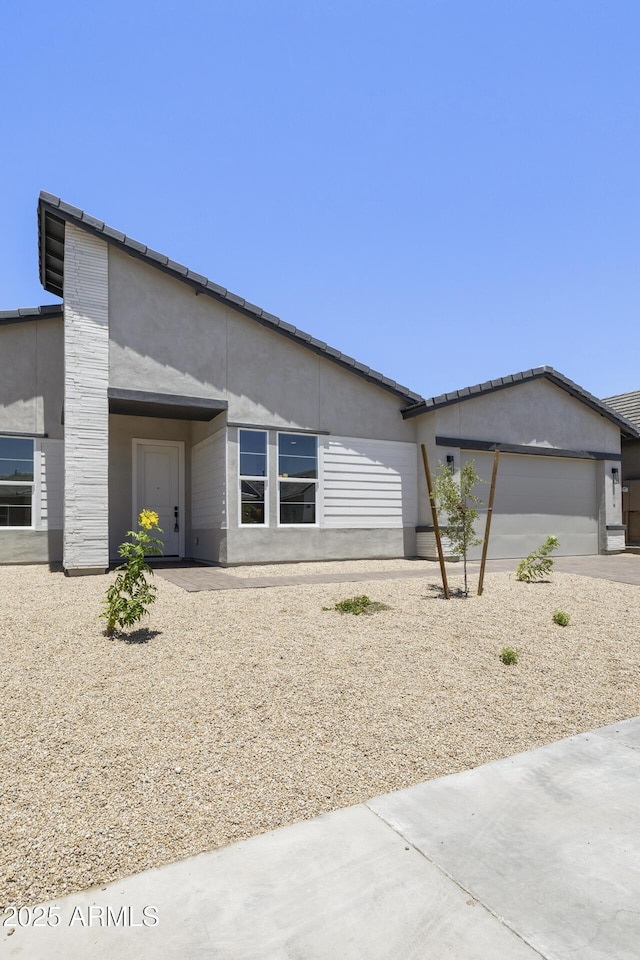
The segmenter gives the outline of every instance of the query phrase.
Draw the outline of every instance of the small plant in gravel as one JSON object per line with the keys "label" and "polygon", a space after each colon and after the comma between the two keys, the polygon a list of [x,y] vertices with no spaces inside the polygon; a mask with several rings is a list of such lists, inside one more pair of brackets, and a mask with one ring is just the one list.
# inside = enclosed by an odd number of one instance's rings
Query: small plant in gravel
{"label": "small plant in gravel", "polygon": [[484,542],[475,533],[474,524],[479,515],[477,508],[483,502],[473,491],[478,484],[483,482],[476,470],[474,460],[469,460],[460,469],[459,480],[455,479],[448,464],[440,464],[438,470],[432,497],[438,508],[446,517],[446,523],[442,525],[442,531],[449,538],[453,553],[462,555],[463,563],[464,589],[462,595],[468,597],[467,561],[469,549]]}
{"label": "small plant in gravel", "polygon": [[558,625],[563,627],[568,625],[570,621],[570,615],[563,611],[558,610],[554,612],[552,618],[553,622]]}
{"label": "small plant in gravel", "polygon": [[[343,600],[336,603],[334,609],[342,614],[349,613],[354,615],[369,614],[378,611],[390,609],[389,606],[381,602],[373,601],[366,595],[361,595]],[[323,607],[323,610],[330,609]]]}
{"label": "small plant in gravel", "polygon": [[147,580],[146,574],[154,575],[145,557],[152,555],[161,555],[163,544],[154,534],[163,532],[158,525],[158,514],[144,508],[138,518],[139,530],[126,532],[131,541],[125,541],[120,545],[118,553],[125,561],[116,568],[117,576],[113,584],[108,588],[103,612],[99,615],[107,621],[106,635],[112,638],[117,624],[121,628],[132,626],[149,613],[148,606],[156,600],[156,586]]}
{"label": "small plant in gravel", "polygon": [[535,580],[541,580],[552,572],[554,560],[550,554],[559,547],[559,540],[554,536],[548,536],[540,546],[521,561],[517,569],[516,576],[518,580],[530,583]]}
{"label": "small plant in gravel", "polygon": [[519,655],[518,651],[514,649],[509,647],[504,647],[500,655],[500,658],[503,664],[508,665],[515,665],[518,663]]}

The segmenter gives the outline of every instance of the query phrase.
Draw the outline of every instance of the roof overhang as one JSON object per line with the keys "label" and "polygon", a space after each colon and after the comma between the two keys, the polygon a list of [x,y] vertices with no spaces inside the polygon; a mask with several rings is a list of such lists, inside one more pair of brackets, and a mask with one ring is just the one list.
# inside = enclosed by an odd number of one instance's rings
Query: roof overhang
{"label": "roof overhang", "polygon": [[98,219],[50,194],[42,191],[39,198],[38,210],[40,278],[45,290],[63,297],[65,224],[69,223],[190,286],[197,293],[210,297],[336,364],[378,387],[393,394],[406,404],[413,404],[422,399],[420,395],[310,335],[179,263],[114,229]]}
{"label": "roof overhang", "polygon": [[211,421],[220,413],[228,410],[228,403],[224,400],[131,390],[113,387],[108,389],[109,412],[113,414],[156,418],[204,421]]}
{"label": "roof overhang", "polygon": [[42,319],[63,319],[63,309],[62,304],[48,304],[35,307],[21,308],[14,310],[6,310],[0,311],[0,325],[36,321]]}

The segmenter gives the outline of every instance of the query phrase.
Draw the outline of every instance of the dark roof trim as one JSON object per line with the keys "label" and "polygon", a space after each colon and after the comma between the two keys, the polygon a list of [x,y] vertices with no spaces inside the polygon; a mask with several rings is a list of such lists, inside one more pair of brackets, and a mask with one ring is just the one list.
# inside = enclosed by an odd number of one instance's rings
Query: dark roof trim
{"label": "dark roof trim", "polygon": [[41,306],[0,311],[0,325],[31,321],[46,318],[58,317],[63,318],[63,308],[62,304],[51,304]]}
{"label": "dark roof trim", "polygon": [[224,400],[185,396],[117,388],[108,388],[109,412],[113,414],[187,420],[210,421],[220,413],[228,409],[228,403]]}
{"label": "dark roof trim", "polygon": [[465,449],[476,451],[491,451],[500,450],[500,452],[533,456],[541,456],[578,459],[621,461],[621,454],[616,453],[576,450],[538,446],[504,443],[497,441],[489,441],[435,436],[437,446]]}
{"label": "dark roof trim", "polygon": [[199,294],[204,294],[236,310],[246,316],[302,345],[323,357],[358,375],[369,382],[394,394],[406,402],[415,403],[423,399],[420,395],[291,325],[180,264],[138,242],[55,196],[42,191],[39,198],[38,214],[39,224],[39,254],[41,282],[48,291],[62,295],[64,256],[64,223],[69,222],[192,287]]}
{"label": "dark roof trim", "polygon": [[271,431],[281,433],[287,433],[317,436],[331,436],[330,431],[317,429],[289,427],[276,425],[252,424],[234,421],[228,421],[226,426],[234,428],[261,431]]}
{"label": "dark roof trim", "polygon": [[9,437],[14,438],[39,439],[48,438],[49,434],[45,432],[33,432],[0,430],[0,438]]}
{"label": "dark roof trim", "polygon": [[623,433],[640,439],[640,433],[635,425],[617,413],[597,398],[550,366],[543,366],[438,396],[407,406],[402,412],[403,418],[407,419],[445,407],[537,379],[545,378],[620,427]]}

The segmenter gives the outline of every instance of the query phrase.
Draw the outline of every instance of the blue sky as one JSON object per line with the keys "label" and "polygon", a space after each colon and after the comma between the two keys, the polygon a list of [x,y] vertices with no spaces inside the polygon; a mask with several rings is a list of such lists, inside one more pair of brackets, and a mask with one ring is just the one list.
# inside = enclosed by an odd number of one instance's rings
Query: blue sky
{"label": "blue sky", "polygon": [[35,211],[39,189],[48,190],[427,396],[547,362],[600,397],[640,388],[640,4],[635,0],[393,0],[181,2],[112,0],[108,3],[20,1],[3,10],[1,90],[3,229],[0,233],[0,310],[54,301],[39,285]]}

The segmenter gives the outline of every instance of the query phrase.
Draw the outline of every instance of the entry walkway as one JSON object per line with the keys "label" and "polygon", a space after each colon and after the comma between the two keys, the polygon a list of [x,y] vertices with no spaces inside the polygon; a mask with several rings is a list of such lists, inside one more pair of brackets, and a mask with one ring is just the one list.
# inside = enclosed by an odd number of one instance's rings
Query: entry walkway
{"label": "entry walkway", "polygon": [[471,770],[432,781],[178,863],[145,872],[102,889],[74,895],[45,906],[39,917],[59,917],[56,926],[24,924],[7,937],[7,927],[0,928],[0,956],[16,960],[281,960],[607,960],[638,960],[640,939],[640,827],[637,808],[640,785],[640,717]]}
{"label": "entry walkway", "polygon": [[[192,564],[178,564],[174,566],[161,566],[156,569],[157,574],[189,592],[238,589],[252,589],[312,583],[342,583],[413,578],[440,580],[439,566],[437,562],[417,560],[408,562],[401,568],[390,570],[354,570],[333,572],[331,562],[326,563],[326,573],[304,574],[305,563],[298,564],[300,574],[287,574],[258,577],[243,577],[233,572],[233,568],[223,568]],[[608,556],[563,557],[556,558],[554,567],[555,571],[640,585],[640,554],[620,554]],[[489,560],[487,564],[487,572],[515,572],[518,560]],[[462,574],[461,563],[447,564],[448,576],[455,577]],[[480,564],[476,561],[470,564],[471,571],[477,571]]]}

